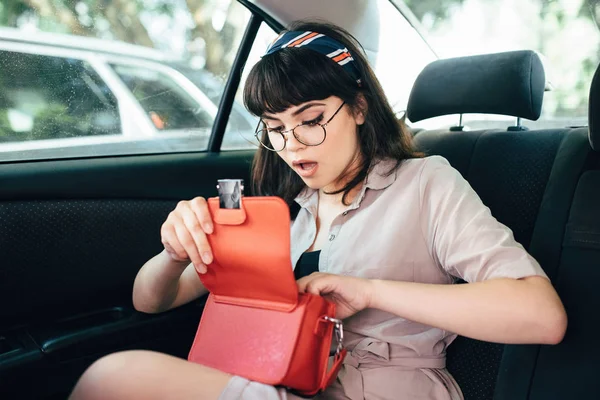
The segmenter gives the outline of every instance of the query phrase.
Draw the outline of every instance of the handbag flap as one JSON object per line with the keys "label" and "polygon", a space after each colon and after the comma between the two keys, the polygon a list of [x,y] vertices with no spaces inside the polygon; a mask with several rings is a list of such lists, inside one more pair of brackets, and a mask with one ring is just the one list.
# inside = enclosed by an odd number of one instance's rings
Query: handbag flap
{"label": "handbag flap", "polygon": [[298,302],[298,290],[295,280],[291,263],[290,246],[290,214],[288,206],[280,197],[243,197],[240,205],[241,209],[220,209],[218,197],[208,199],[208,204],[213,220],[214,232],[207,236],[215,260],[208,266],[208,273],[199,275],[204,285],[214,296],[215,301],[232,304],[286,311],[293,309]]}

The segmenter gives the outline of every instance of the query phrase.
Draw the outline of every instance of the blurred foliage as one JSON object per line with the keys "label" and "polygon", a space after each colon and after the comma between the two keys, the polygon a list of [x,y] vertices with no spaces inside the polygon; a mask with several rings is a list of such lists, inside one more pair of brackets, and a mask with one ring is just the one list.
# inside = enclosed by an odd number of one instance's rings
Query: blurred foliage
{"label": "blurred foliage", "polygon": [[12,0],[0,3],[0,26],[11,27],[20,27],[26,24],[33,24],[42,31],[118,40],[129,43],[149,47],[156,47],[156,37],[152,37],[147,21],[160,17],[169,17],[171,24],[177,24],[182,18],[182,13],[186,14],[190,24],[189,34],[185,41],[191,44],[196,43],[202,49],[205,60],[205,68],[219,77],[228,72],[229,61],[237,49],[231,45],[244,27],[238,24],[240,7],[235,1],[225,0],[64,0]]}

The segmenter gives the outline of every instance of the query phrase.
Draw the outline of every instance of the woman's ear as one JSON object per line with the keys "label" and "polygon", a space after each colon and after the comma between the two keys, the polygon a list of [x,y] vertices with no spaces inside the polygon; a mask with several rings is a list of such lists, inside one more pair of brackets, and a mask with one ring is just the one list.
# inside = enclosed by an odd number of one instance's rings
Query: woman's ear
{"label": "woman's ear", "polygon": [[353,112],[355,121],[357,125],[361,125],[365,123],[366,116],[368,109],[368,104],[363,94],[359,93],[357,96],[355,106]]}

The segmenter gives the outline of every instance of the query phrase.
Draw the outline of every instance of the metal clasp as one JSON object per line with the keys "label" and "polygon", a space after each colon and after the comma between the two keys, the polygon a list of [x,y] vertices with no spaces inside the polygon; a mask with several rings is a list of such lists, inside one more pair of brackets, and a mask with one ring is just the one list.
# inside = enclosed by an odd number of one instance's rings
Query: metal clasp
{"label": "metal clasp", "polygon": [[240,209],[241,199],[243,195],[244,189],[244,183],[243,179],[219,179],[216,187],[218,191],[220,202],[220,208],[229,209]]}
{"label": "metal clasp", "polygon": [[333,324],[334,324],[334,329],[337,343],[335,355],[337,357],[343,349],[343,341],[344,337],[343,328],[343,324],[342,320],[334,318],[328,316],[324,316],[323,319],[324,320]]}

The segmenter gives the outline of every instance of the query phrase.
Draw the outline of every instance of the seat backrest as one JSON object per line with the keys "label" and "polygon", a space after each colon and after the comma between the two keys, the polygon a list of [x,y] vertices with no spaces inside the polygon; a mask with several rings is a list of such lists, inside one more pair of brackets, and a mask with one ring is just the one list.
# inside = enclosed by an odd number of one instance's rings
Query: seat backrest
{"label": "seat backrest", "polygon": [[[572,131],[565,129],[511,132],[497,130],[465,132],[421,132],[415,138],[418,148],[428,154],[442,155],[465,177],[497,219],[512,230],[517,241],[529,250],[533,234],[549,179],[558,154],[563,154],[569,146],[567,138],[571,136]],[[459,336],[449,347],[447,353],[447,367],[459,384],[467,400],[479,400],[492,399],[504,349],[502,344],[484,342]]]}
{"label": "seat backrest", "polygon": [[[600,357],[596,334],[600,326],[600,292],[596,284],[600,281],[600,152],[600,99],[600,67],[592,83],[589,106],[589,139],[581,134],[572,137],[568,152],[564,154],[551,177],[551,186],[546,194],[539,221],[533,236],[532,249],[542,254],[549,274],[565,306],[569,320],[569,324],[564,340],[557,346],[507,346],[501,365],[495,399],[502,400],[532,399],[537,400],[600,398],[600,381],[597,376],[597,361]],[[565,202],[570,205],[565,213]]]}
{"label": "seat backrest", "polygon": [[528,248],[544,193],[557,153],[569,129],[526,131],[511,132],[496,130],[464,132],[436,132],[425,131],[418,134],[415,138],[416,146],[425,153],[444,156],[463,176],[470,184],[499,221],[508,226],[514,233],[516,240]]}
{"label": "seat backrest", "polygon": [[[415,136],[416,146],[427,154],[443,155],[470,183],[497,219],[512,230],[516,239],[528,250],[550,176],[558,155],[569,151],[568,138],[572,135],[569,129],[534,131],[508,131],[504,128],[484,131],[421,131]],[[540,114],[545,81],[541,63],[532,52],[516,52],[439,61],[428,66],[418,78],[410,98],[407,114],[411,121],[451,113],[479,112],[537,119]],[[466,400],[488,400],[493,398],[505,345],[458,337],[447,351],[447,367],[462,388]]]}

